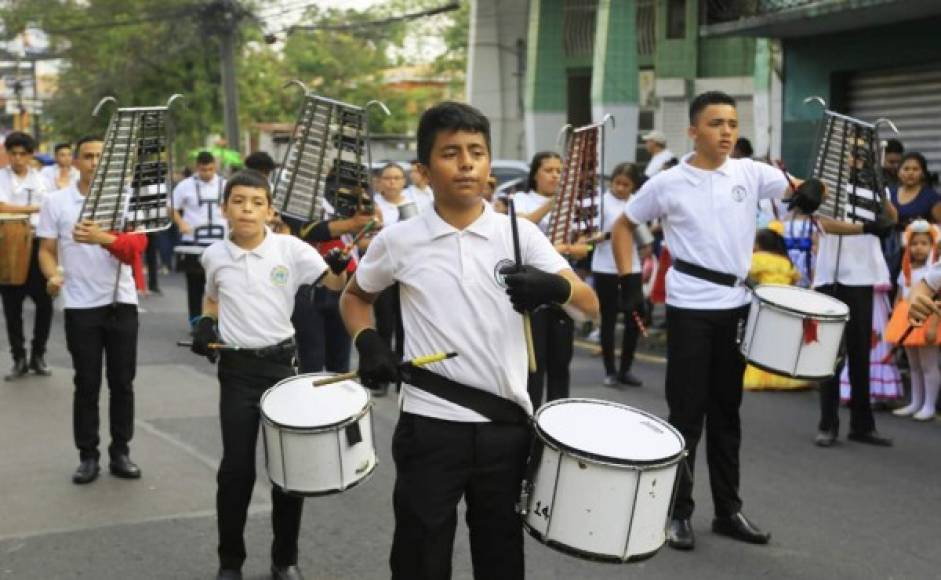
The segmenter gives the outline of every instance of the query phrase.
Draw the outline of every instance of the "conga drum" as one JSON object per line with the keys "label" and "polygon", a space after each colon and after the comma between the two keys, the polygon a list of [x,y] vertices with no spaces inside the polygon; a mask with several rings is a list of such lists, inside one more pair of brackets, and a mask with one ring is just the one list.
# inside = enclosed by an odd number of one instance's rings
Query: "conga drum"
{"label": "conga drum", "polygon": [[28,214],[0,214],[0,285],[24,285],[28,277],[30,257],[32,249],[33,233]]}

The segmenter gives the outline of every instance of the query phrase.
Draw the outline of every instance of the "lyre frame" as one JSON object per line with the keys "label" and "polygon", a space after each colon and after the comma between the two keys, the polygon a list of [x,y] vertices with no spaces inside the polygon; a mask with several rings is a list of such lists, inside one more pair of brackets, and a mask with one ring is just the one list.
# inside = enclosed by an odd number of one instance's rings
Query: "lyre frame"
{"label": "lyre frame", "polygon": [[[294,85],[301,89],[304,95],[298,115],[303,115],[304,109],[309,99],[316,99],[323,102],[332,104],[341,108],[363,112],[363,140],[365,144],[366,170],[367,180],[364,188],[372,194],[369,177],[372,165],[369,128],[368,108],[376,106],[387,116],[391,116],[391,112],[385,104],[378,100],[371,100],[361,107],[312,93],[300,79],[292,79],[281,88],[286,89]],[[291,156],[292,146],[297,145],[299,149],[296,155],[299,164],[304,151],[310,131],[310,123],[301,128],[301,123],[296,123],[292,133],[291,142],[285,153],[275,179],[275,187],[276,191],[281,181],[281,175],[286,169]],[[290,180],[286,187],[286,194],[278,210],[283,213],[288,206],[293,192],[297,172],[293,171],[290,176]],[[324,193],[314,190],[313,197],[315,201],[318,193],[323,197]],[[326,149],[326,145],[322,145],[321,156],[321,162]],[[300,132],[303,128],[303,134],[298,142]],[[357,157],[361,156],[363,152],[358,152]],[[316,216],[308,216],[309,220]]]}
{"label": "lyre frame", "polygon": [[[166,178],[165,185],[167,189],[168,215],[172,215],[174,209],[172,192],[173,158],[172,144],[174,139],[174,125],[171,113],[173,104],[178,100],[184,98],[182,93],[174,93],[164,106],[118,108],[116,113],[159,112],[166,112]],[[125,212],[128,204],[133,196],[134,192],[125,193],[125,184],[122,177],[118,194],[119,198],[110,220],[111,224],[115,226],[119,221],[119,214]],[[96,194],[91,191],[85,196],[79,216],[83,216],[89,200],[93,198],[94,207],[91,214],[96,215],[94,211],[101,199],[101,190]],[[117,105],[118,101],[115,97],[108,95],[99,100],[92,112],[92,117],[97,117],[105,105],[109,103]],[[95,177],[99,171],[107,173],[108,164],[99,164],[92,178],[90,185],[95,183]],[[165,230],[172,225],[172,217],[165,226],[154,229],[142,229],[134,231],[144,232]],[[127,215],[120,216],[121,227],[118,231],[124,231],[127,226]],[[130,160],[130,151],[124,158],[123,176],[127,175],[127,165]],[[108,163],[112,160],[115,144],[114,140],[109,145]],[[112,117],[113,122],[117,123],[120,117]],[[102,188],[104,182],[102,177]]]}

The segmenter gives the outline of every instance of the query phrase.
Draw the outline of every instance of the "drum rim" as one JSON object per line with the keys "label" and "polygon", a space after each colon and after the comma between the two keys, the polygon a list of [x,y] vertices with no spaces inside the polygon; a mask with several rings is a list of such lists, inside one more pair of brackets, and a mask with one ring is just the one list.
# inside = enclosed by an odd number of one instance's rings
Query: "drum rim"
{"label": "drum rim", "polygon": [[825,375],[799,375],[783,374],[779,369],[775,369],[752,360],[743,354],[744,360],[749,364],[763,371],[780,376],[794,379],[805,380],[824,380],[834,376],[835,372]]}
{"label": "drum rim", "polygon": [[654,550],[645,553],[633,555],[626,558],[607,554],[602,554],[573,547],[557,541],[549,539],[532,527],[524,518],[523,521],[523,526],[532,537],[544,545],[562,553],[582,559],[603,563],[618,564],[630,563],[642,561],[650,558],[657,554],[663,547],[665,540]]}
{"label": "drum rim", "polygon": [[375,454],[375,459],[369,470],[363,474],[363,476],[345,487],[319,491],[307,492],[288,489],[278,484],[271,478],[270,473],[268,478],[271,485],[287,495],[298,497],[314,497],[332,495],[342,493],[357,486],[371,478],[375,471],[379,463],[378,454]]}
{"label": "drum rim", "polygon": [[259,411],[264,424],[291,433],[312,434],[338,430],[357,422],[370,413],[374,404],[371,393],[363,386],[367,399],[363,409],[354,415],[331,424],[314,427],[301,427],[283,424],[269,417],[264,411],[263,404],[268,394],[283,383],[303,377],[322,377],[335,376],[335,373],[306,373],[289,377],[278,382],[263,393],[259,401]]}
{"label": "drum rim", "polygon": [[763,287],[777,287],[793,289],[802,292],[812,292],[823,295],[842,304],[845,304],[833,297],[818,291],[792,286],[780,284],[762,284],[757,287],[753,293],[756,299],[762,304],[766,304],[770,307],[786,313],[795,314],[802,318],[829,321],[838,321],[845,322],[849,320],[848,306],[846,314],[820,314],[804,312],[782,304],[758,294],[758,290]]}
{"label": "drum rim", "polygon": [[[681,433],[664,419],[642,409],[616,402],[584,397],[560,399],[546,403],[539,408],[533,418],[533,423],[536,434],[543,442],[560,452],[568,455],[594,464],[618,467],[635,467],[642,471],[671,466],[679,462],[686,453],[686,442]],[[582,403],[587,402],[612,406],[642,414],[661,423],[677,437],[681,444],[679,452],[670,456],[649,460],[636,460],[617,458],[577,449],[558,440],[547,433],[539,424],[539,417],[542,412],[549,407],[573,402]]]}

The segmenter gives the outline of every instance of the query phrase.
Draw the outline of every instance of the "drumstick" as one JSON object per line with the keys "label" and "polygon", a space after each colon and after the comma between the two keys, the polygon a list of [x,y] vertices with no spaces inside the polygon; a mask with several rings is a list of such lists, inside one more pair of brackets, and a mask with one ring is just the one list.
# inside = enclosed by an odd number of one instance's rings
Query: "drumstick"
{"label": "drumstick", "polygon": [[638,328],[644,338],[648,338],[648,333],[646,328],[640,315],[635,311],[632,314],[634,321]]}
{"label": "drumstick", "polygon": [[[242,347],[221,343],[210,343],[206,346],[212,350],[219,350],[236,351],[241,350]],[[176,343],[178,347],[191,347],[194,343],[190,341],[181,340]]]}
{"label": "drumstick", "polygon": [[[417,357],[405,362],[400,363],[400,366],[410,365],[415,366],[422,366],[441,361],[458,356],[456,352],[450,352],[448,353],[440,352],[434,354]],[[356,379],[359,375],[358,371],[353,371],[318,380],[312,383],[312,387],[319,387],[343,381]]]}
{"label": "drumstick", "polygon": [[[532,334],[531,319],[529,312],[522,313],[523,321],[523,328],[527,351],[528,367],[530,373],[536,372],[537,366]],[[521,252],[519,240],[517,217],[516,216],[514,200],[511,197],[507,199],[508,210],[511,224],[511,229],[514,253],[514,258],[518,269],[522,266]]]}
{"label": "drumstick", "polygon": [[347,246],[343,249],[342,254],[345,258],[353,249],[363,236],[371,230],[375,226],[377,222],[375,219],[371,219],[355,236]]}

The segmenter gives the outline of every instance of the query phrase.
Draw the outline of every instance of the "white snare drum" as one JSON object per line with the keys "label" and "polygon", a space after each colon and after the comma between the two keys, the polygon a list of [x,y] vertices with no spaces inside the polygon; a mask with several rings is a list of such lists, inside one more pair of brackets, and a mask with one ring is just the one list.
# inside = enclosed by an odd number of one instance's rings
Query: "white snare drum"
{"label": "white snare drum", "polygon": [[637,561],[653,556],[664,543],[666,524],[671,511],[680,460],[685,456],[683,439],[679,432],[660,418],[629,406],[602,400],[573,398],[554,401],[541,407],[535,417],[534,453],[530,460],[530,472],[520,504],[526,530],[538,540],[553,548],[582,558],[615,562]]}
{"label": "white snare drum", "polygon": [[332,375],[321,373],[297,375],[281,381],[263,394],[260,402],[267,470],[271,481],[274,485],[292,494],[309,496],[339,493],[367,479],[373,472],[378,462],[374,445],[370,395],[364,387],[353,381],[344,381],[316,388],[312,386],[313,380]]}
{"label": "white snare drum", "polygon": [[756,288],[740,347],[743,355],[752,365],[770,372],[801,379],[824,379],[834,374],[841,347],[844,328],[849,316],[849,308],[843,302],[822,293],[798,287],[781,285],[761,285]]}

